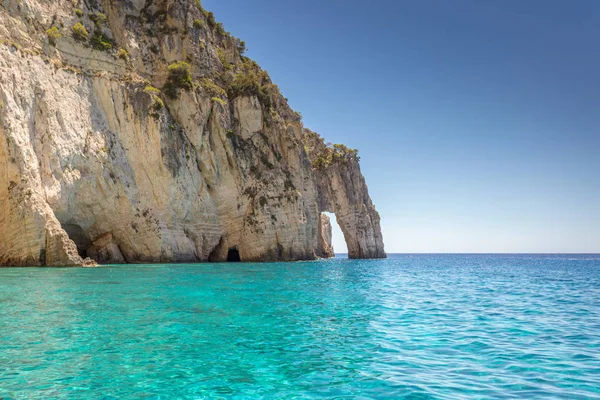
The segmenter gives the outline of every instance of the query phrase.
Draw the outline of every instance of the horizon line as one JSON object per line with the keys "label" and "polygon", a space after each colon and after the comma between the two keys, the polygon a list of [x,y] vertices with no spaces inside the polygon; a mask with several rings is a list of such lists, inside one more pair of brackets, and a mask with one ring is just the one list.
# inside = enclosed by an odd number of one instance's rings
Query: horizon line
{"label": "horizon line", "polygon": [[[600,252],[595,253],[581,252],[389,252],[385,254],[392,255],[390,254],[409,255],[415,254],[422,255],[446,255],[450,254],[459,255],[596,255],[600,256]],[[334,254],[346,255],[349,253],[335,253]]]}

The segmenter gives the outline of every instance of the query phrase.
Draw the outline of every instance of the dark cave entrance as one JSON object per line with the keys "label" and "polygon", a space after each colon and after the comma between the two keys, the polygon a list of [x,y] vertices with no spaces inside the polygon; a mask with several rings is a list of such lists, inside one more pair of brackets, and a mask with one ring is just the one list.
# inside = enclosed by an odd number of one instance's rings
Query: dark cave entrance
{"label": "dark cave entrance", "polygon": [[227,262],[240,262],[241,260],[240,255],[238,250],[234,247],[235,248],[230,248],[228,251],[227,258]]}
{"label": "dark cave entrance", "polygon": [[79,226],[74,224],[61,224],[62,227],[66,232],[71,240],[76,244],[79,255],[83,258],[87,258],[87,251],[91,246],[92,244],[90,239],[86,232]]}

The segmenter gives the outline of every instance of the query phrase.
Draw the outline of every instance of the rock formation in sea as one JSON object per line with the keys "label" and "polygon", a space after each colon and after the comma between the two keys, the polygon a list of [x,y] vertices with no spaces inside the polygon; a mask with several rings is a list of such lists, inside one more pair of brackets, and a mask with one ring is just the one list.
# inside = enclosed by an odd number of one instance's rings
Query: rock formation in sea
{"label": "rock formation in sea", "polygon": [[335,255],[332,243],[332,227],[329,216],[321,212],[320,219],[320,231],[318,234],[318,240],[317,255],[322,258],[330,258],[335,256]]}
{"label": "rock formation in sea", "polygon": [[244,55],[245,43],[229,34],[197,0],[7,0],[0,2],[0,265],[92,265],[99,263],[169,262],[301,260],[332,256],[330,219],[321,212],[334,212],[346,239],[350,258],[386,257],[378,217],[368,193],[355,151],[344,146],[325,144],[319,135],[304,128],[299,114],[291,109],[266,71]]}

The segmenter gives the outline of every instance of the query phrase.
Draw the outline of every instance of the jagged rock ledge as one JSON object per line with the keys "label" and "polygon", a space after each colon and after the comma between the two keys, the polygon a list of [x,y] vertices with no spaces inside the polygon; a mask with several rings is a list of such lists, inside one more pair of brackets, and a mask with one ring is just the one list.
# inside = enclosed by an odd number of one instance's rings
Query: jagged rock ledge
{"label": "jagged rock ledge", "polygon": [[99,263],[168,262],[302,260],[333,256],[331,229],[324,211],[334,212],[346,239],[351,259],[385,257],[378,215],[371,201],[355,152],[342,146],[329,147],[314,133],[303,128],[299,115],[292,110],[264,70],[243,55],[245,44],[227,33],[197,1],[33,0],[8,0],[0,3],[0,265],[28,266],[45,265],[92,265]]}

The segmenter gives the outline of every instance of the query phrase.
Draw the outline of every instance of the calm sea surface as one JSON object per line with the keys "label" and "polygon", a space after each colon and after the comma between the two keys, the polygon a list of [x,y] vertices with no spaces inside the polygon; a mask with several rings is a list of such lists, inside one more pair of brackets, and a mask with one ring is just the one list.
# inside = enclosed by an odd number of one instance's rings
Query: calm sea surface
{"label": "calm sea surface", "polygon": [[119,266],[90,269],[0,269],[0,399],[152,399],[253,398],[436,399],[533,398],[600,399],[600,255],[391,255],[388,260],[354,261],[344,259],[292,263]]}

